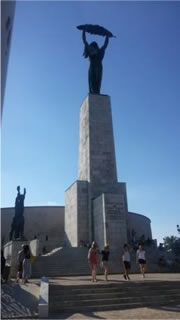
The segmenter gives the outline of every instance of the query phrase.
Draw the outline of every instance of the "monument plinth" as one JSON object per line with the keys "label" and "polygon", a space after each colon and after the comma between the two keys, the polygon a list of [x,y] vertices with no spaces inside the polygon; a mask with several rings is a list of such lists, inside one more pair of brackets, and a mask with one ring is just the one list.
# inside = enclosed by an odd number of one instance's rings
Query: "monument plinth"
{"label": "monument plinth", "polygon": [[114,143],[112,123],[111,106],[110,101],[110,97],[106,95],[97,95],[90,94],[86,98],[81,107],[80,116],[80,131],[79,154],[78,180],[85,180],[95,185],[99,185],[115,183],[117,182],[117,177],[115,156]]}
{"label": "monument plinth", "polygon": [[78,180],[66,191],[65,202],[65,228],[68,244],[77,247],[81,240],[89,242],[96,240],[101,249],[107,242],[113,248],[118,248],[124,244],[127,240],[127,205],[126,188],[125,183],[118,183],[117,178],[114,141],[110,97],[106,95],[99,95],[89,94],[84,101],[81,107],[80,116],[79,162],[78,169]]}

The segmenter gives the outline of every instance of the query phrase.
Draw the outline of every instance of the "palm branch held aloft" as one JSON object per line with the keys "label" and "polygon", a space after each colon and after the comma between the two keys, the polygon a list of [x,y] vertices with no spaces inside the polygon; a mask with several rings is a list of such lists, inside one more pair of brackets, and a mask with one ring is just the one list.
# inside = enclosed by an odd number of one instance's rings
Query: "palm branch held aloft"
{"label": "palm branch held aloft", "polygon": [[109,37],[107,34],[106,36],[104,44],[100,49],[98,45],[94,40],[92,43],[88,44],[87,40],[86,39],[86,34],[84,29],[82,33],[82,38],[85,46],[84,49],[84,57],[87,58],[89,57],[90,63],[88,75],[89,85],[89,93],[94,94],[100,94],[101,83],[102,79],[103,68],[102,61],[104,57],[105,51],[108,45],[109,41]]}

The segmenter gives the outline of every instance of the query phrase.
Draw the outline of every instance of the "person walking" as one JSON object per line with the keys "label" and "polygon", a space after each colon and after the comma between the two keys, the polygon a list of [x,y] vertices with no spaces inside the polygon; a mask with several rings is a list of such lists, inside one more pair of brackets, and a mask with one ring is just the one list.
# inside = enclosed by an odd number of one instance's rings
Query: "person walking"
{"label": "person walking", "polygon": [[23,278],[23,282],[24,284],[29,282],[28,279],[30,278],[31,274],[31,260],[30,262],[31,254],[29,245],[24,245],[23,249],[24,253],[23,268],[23,275],[22,273]]}
{"label": "person walking", "polygon": [[98,259],[97,245],[95,241],[93,241],[90,250],[89,248],[88,256],[88,260],[90,264],[90,267],[92,271],[92,282],[96,282],[97,281],[96,276],[98,260],[99,258]]}
{"label": "person walking", "polygon": [[104,272],[105,280],[108,281],[109,265],[108,267],[109,254],[110,256],[109,246],[107,245],[103,248],[105,249],[101,251],[102,257],[102,265],[104,269]]}
{"label": "person walking", "polygon": [[23,265],[23,261],[25,256],[24,253],[24,244],[22,244],[21,249],[18,253],[18,258],[17,256],[18,261],[17,274],[16,278],[16,282],[19,282],[20,279],[22,279]]}
{"label": "person walking", "polygon": [[139,263],[140,268],[140,272],[141,272],[143,278],[145,278],[146,266],[146,253],[142,245],[140,244],[139,243],[139,247],[136,253],[136,263]]}
{"label": "person walking", "polygon": [[123,276],[125,280],[130,280],[129,273],[131,267],[130,258],[129,248],[128,244],[124,244],[123,249],[122,259],[124,267],[124,272]]}

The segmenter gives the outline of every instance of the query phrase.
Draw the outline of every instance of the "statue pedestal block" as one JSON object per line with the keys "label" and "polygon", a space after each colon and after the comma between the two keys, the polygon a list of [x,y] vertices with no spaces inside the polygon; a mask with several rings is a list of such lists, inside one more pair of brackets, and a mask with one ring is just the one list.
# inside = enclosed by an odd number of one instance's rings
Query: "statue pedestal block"
{"label": "statue pedestal block", "polygon": [[6,264],[8,267],[9,265],[11,269],[10,272],[10,277],[16,277],[18,261],[17,256],[18,258],[18,252],[22,249],[22,245],[24,244],[27,245],[30,243],[27,241],[20,241],[16,240],[18,241],[10,241],[4,245],[4,256],[6,260]]}
{"label": "statue pedestal block", "polygon": [[80,127],[79,150],[78,180],[82,180],[90,182],[95,185],[100,186],[107,184],[111,184],[117,182],[117,177],[115,155],[112,120],[111,107],[110,97],[106,95],[93,95],[91,94],[86,97],[81,107],[80,114]]}
{"label": "statue pedestal block", "polygon": [[124,195],[122,194],[103,193],[102,195],[97,198],[93,201],[93,222],[94,238],[97,242],[99,247],[102,249],[106,244],[110,245],[110,251],[119,248],[119,251],[127,241],[127,234],[126,211],[126,205]]}
{"label": "statue pedestal block", "polygon": [[77,181],[67,189],[65,193],[65,230],[66,244],[75,247],[79,246],[81,240],[85,241],[89,241],[88,228],[88,181]]}
{"label": "statue pedestal block", "polygon": [[97,241],[99,247],[101,250],[108,241],[111,248],[118,248],[127,242],[127,215],[128,211],[127,206],[126,188],[125,183],[118,183],[117,178],[114,141],[110,97],[106,95],[97,95],[89,94],[84,101],[81,107],[80,116],[79,160],[78,171],[78,180],[66,191],[65,200],[65,230],[67,243],[72,246],[78,246],[81,240],[87,242]]}

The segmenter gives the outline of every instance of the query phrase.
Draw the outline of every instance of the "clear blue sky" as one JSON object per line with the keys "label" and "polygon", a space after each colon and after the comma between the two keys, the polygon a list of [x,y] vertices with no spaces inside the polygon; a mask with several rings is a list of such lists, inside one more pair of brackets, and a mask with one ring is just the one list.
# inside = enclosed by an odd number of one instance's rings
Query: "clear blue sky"
{"label": "clear blue sky", "polygon": [[[88,61],[82,57],[83,47],[80,31],[76,30],[77,25],[86,23],[99,24],[111,30],[118,37],[111,40],[104,59],[104,73],[101,92],[111,95],[118,177],[120,182],[127,182],[128,201],[129,211],[147,215],[152,221],[153,237],[161,241],[165,235],[176,235],[176,224],[180,224],[180,65],[180,2],[45,2],[25,2],[17,1],[7,80],[2,129],[2,207],[14,206],[17,185],[27,188],[25,206],[56,204],[64,206],[64,192],[77,178],[80,106],[88,91],[87,75],[88,71]],[[98,36],[98,43],[103,43],[104,38]],[[97,39],[89,35],[88,40]]]}

